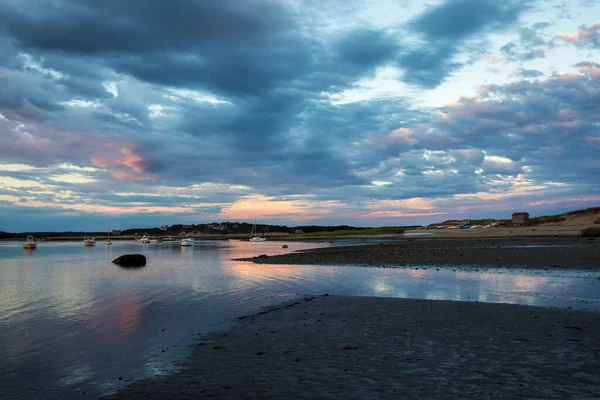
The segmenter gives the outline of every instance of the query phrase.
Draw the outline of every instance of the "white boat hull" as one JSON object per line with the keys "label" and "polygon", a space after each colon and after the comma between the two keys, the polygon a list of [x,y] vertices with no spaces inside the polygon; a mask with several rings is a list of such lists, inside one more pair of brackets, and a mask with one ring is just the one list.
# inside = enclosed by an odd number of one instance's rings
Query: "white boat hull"
{"label": "white boat hull", "polygon": [[28,235],[30,236],[27,236],[26,241],[23,245],[23,249],[30,250],[36,249],[37,248],[37,244],[33,236],[32,235]]}
{"label": "white boat hull", "polygon": [[182,239],[181,242],[181,246],[184,247],[194,246],[195,243],[193,239]]}

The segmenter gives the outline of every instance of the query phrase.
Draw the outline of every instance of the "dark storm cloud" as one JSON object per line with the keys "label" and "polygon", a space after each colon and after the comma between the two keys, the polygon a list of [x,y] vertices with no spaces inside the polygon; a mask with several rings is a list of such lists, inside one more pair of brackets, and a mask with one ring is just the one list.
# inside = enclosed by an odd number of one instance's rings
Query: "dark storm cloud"
{"label": "dark storm cloud", "polygon": [[160,0],[148,0],[143,3],[110,0],[99,2],[92,0],[34,0],[26,3],[18,0],[7,0],[0,7],[4,31],[28,48],[32,48],[79,54],[114,53],[145,53],[176,48],[186,50],[193,49],[199,41],[206,43],[213,41],[251,41],[253,37],[267,34],[277,26],[287,25],[291,22],[281,8],[275,3],[236,1],[221,2],[174,0],[167,2]]}
{"label": "dark storm cloud", "polygon": [[389,61],[396,53],[399,47],[394,37],[386,36],[383,32],[371,30],[362,30],[353,32],[345,36],[334,45],[340,60],[344,63],[348,62],[363,67],[371,67],[380,65],[382,62]]}
{"label": "dark storm cloud", "polygon": [[[530,2],[451,0],[430,8],[412,21],[399,37],[399,29],[339,25],[337,5],[324,5],[333,21],[308,21],[287,2],[265,1],[77,1],[2,1],[0,5],[0,161],[49,168],[1,175],[36,181],[43,188],[27,187],[31,195],[22,199],[57,204],[95,204],[104,207],[128,208],[134,203],[215,213],[246,195],[283,196],[311,195],[310,201],[333,200],[361,206],[365,201],[414,197],[434,197],[490,191],[489,181],[497,180],[493,187],[504,189],[518,174],[541,180],[557,179],[582,188],[599,167],[592,155],[597,148],[597,63],[578,63],[581,74],[486,87],[479,98],[462,98],[456,106],[431,110],[414,106],[410,99],[397,97],[335,103],[347,93],[363,90],[361,78],[371,78],[379,66],[401,65],[404,81],[426,88],[434,88],[462,67],[464,56],[488,53],[487,34],[513,26]],[[544,51],[544,26],[538,24],[522,29],[512,48],[514,59],[525,59],[526,51]],[[70,170],[57,166],[67,162],[96,169]],[[156,218],[161,224],[181,215],[160,213]],[[521,69],[521,77],[538,77],[541,72]],[[18,187],[6,187],[2,193],[19,194]],[[74,221],[81,216],[78,211],[68,210]],[[321,8],[310,15],[319,19]],[[311,3],[311,11],[323,3]]]}
{"label": "dark storm cloud", "polygon": [[428,46],[415,49],[400,57],[400,65],[406,69],[404,77],[405,82],[418,85],[427,88],[434,88],[443,82],[448,75],[462,67],[461,63],[451,61],[452,58],[458,51],[455,44],[441,41],[437,43],[428,43]]}
{"label": "dark storm cloud", "polygon": [[462,64],[454,60],[455,56],[463,50],[463,45],[475,36],[504,29],[514,23],[522,12],[529,8],[529,1],[516,1],[500,2],[489,0],[449,0],[444,3],[429,10],[418,17],[409,24],[410,31],[419,35],[424,40],[423,44],[415,45],[399,57],[399,65],[405,69],[404,81],[427,88],[432,88],[438,86],[453,72],[461,68]]}
{"label": "dark storm cloud", "polygon": [[[26,5],[19,1],[4,2],[0,7],[1,30],[23,48],[63,60],[50,60],[54,64],[66,63],[63,56],[70,55],[95,60],[95,64],[102,65],[153,83],[173,85],[200,85],[214,91],[245,95],[273,87],[276,83],[291,79],[306,69],[310,58],[310,44],[298,36],[295,23],[283,7],[274,2],[257,2],[235,1],[221,2],[199,1],[195,2],[178,0],[171,2],[153,0],[145,2],[143,8],[136,2],[107,1],[99,3],[91,1],[69,1],[55,2],[41,0]],[[72,72],[71,67],[67,65],[65,70]]]}
{"label": "dark storm cloud", "polygon": [[[322,102],[321,91],[349,89],[355,81],[396,56],[396,38],[373,29],[343,34],[329,45],[306,35],[286,8],[274,2],[174,2],[150,1],[141,6],[117,1],[99,3],[70,1],[50,2],[40,0],[26,7],[16,1],[4,3],[0,8],[1,29],[12,43],[33,54],[40,67],[60,71],[63,76],[45,85],[62,90],[61,101],[93,98],[102,101],[102,107],[76,110],[78,114],[95,122],[88,127],[63,116],[76,112],[72,108],[66,111],[53,95],[47,94],[48,102],[34,101],[41,110],[55,105],[55,117],[63,114],[60,124],[67,129],[75,124],[83,131],[98,130],[99,140],[127,142],[137,145],[147,173],[161,173],[161,178],[182,182],[187,179],[236,182],[267,186],[279,175],[282,191],[306,189],[312,184],[322,186],[362,183],[352,172],[342,148],[332,146],[350,139],[350,128],[358,118],[349,113],[340,121],[329,119],[330,127],[344,122],[343,139],[334,139],[334,134],[323,129],[318,133],[301,129],[306,125],[315,126],[331,108],[320,104],[316,113],[311,111],[314,105]],[[199,104],[187,99],[171,106],[177,108],[178,117],[161,129],[149,118],[148,103],[165,104],[165,98],[156,90],[136,86],[137,93],[128,94],[122,86],[114,100],[103,85],[104,81],[114,79],[115,73],[129,75],[156,86],[185,87],[213,93],[229,103],[215,105]],[[23,104],[24,91],[17,91],[12,103]],[[80,152],[91,159],[97,147]],[[314,121],[301,116],[305,112],[312,113]],[[303,130],[300,143],[295,134]]]}

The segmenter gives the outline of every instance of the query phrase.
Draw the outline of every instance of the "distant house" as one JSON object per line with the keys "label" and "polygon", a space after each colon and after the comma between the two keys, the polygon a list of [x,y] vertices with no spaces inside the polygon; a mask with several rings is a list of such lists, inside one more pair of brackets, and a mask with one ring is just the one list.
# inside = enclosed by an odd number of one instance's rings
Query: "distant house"
{"label": "distant house", "polygon": [[303,234],[306,233],[302,230],[298,229],[293,233],[298,234]]}
{"label": "distant house", "polygon": [[512,224],[516,226],[524,226],[528,225],[529,221],[529,214],[526,212],[518,212],[512,214]]}
{"label": "distant house", "polygon": [[121,230],[119,230],[113,229],[112,232],[113,235],[116,236],[121,235]]}
{"label": "distant house", "polygon": [[167,231],[169,227],[166,225],[162,225],[160,228],[161,231]]}

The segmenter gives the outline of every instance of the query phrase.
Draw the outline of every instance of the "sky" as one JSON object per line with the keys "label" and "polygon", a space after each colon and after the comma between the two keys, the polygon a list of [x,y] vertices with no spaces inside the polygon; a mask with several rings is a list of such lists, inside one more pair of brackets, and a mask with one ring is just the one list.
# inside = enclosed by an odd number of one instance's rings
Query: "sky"
{"label": "sky", "polygon": [[509,218],[513,211],[526,211],[535,217],[600,205],[600,2],[593,0],[361,0],[230,0],[226,1],[158,0],[4,0],[0,2],[0,231],[82,231],[230,221],[254,221],[292,226],[308,224],[370,226],[414,225],[460,218]]}

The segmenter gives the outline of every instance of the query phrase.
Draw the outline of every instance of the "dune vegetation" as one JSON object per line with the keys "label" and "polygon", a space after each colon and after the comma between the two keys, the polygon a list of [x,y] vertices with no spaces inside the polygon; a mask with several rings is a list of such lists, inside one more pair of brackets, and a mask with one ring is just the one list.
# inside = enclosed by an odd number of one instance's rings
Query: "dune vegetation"
{"label": "dune vegetation", "polygon": [[583,230],[582,229],[581,236],[584,237],[600,237],[600,227],[590,227]]}

